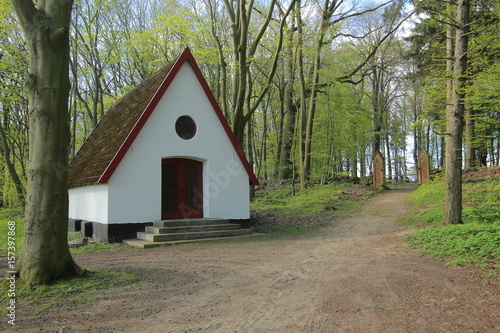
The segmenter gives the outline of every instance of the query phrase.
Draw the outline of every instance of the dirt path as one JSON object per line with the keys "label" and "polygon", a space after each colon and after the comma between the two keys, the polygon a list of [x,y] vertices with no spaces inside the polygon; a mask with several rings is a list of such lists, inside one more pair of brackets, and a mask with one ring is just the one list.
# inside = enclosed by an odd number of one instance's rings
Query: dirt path
{"label": "dirt path", "polygon": [[402,239],[410,230],[395,223],[407,209],[404,192],[387,192],[371,201],[361,210],[318,231],[287,239],[266,239],[231,242],[196,244],[147,250],[136,250],[107,254],[86,254],[77,256],[76,260],[83,268],[133,271],[142,276],[145,282],[136,287],[112,292],[108,291],[91,294],[98,299],[89,303],[78,303],[71,307],[41,310],[37,314],[21,307],[16,328],[20,332],[276,332],[500,332],[500,286],[493,280],[475,281],[471,270],[444,267],[442,263],[420,256],[407,248]]}

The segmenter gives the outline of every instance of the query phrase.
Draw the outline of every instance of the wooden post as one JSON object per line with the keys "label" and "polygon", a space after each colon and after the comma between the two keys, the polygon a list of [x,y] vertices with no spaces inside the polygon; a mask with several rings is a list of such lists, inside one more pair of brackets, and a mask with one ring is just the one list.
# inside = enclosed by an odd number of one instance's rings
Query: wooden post
{"label": "wooden post", "polygon": [[418,184],[422,184],[426,183],[429,179],[430,171],[430,166],[429,155],[425,148],[421,148],[419,151],[418,160]]}
{"label": "wooden post", "polygon": [[374,186],[380,187],[384,186],[385,180],[385,163],[384,158],[378,149],[374,154],[373,157],[373,180]]}

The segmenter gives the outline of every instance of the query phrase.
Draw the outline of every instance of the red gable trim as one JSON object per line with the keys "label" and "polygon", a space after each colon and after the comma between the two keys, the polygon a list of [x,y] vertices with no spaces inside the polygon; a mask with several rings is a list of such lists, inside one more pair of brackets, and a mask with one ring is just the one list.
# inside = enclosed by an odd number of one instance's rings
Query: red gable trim
{"label": "red gable trim", "polygon": [[215,98],[208,85],[189,48],[186,48],[182,54],[178,58],[162,83],[130,132],[105,170],[96,183],[107,183],[117,167],[154,110],[180,69],[185,61],[189,63],[211,104],[216,114],[228,137],[239,157],[249,177],[251,184],[259,186],[259,182],[235,137]]}
{"label": "red gable trim", "polygon": [[190,64],[203,89],[211,104],[219,120],[232,144],[240,159],[250,179],[252,185],[259,185],[259,182],[253,171],[253,170],[246,157],[228,123],[223,113],[201,71],[189,49],[187,48],[183,53],[189,53],[187,60]]}

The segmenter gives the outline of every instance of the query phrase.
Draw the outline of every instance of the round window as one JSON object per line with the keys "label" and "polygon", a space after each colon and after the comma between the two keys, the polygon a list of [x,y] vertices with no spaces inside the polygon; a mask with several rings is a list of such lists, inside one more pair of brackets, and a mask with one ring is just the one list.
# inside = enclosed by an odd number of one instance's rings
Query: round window
{"label": "round window", "polygon": [[194,137],[196,133],[196,125],[192,118],[188,116],[182,116],[177,119],[175,126],[176,133],[177,133],[179,137],[185,140],[188,140]]}

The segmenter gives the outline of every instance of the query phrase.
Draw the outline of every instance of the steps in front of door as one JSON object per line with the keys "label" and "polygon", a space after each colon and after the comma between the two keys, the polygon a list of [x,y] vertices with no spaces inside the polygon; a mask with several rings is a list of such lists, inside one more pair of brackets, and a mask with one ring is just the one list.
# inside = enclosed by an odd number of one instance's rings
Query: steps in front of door
{"label": "steps in front of door", "polygon": [[240,224],[229,223],[229,220],[221,219],[198,218],[196,219],[182,219],[155,221],[153,226],[148,226],[144,232],[137,232],[137,240],[129,240],[123,241],[127,244],[143,248],[147,248],[192,242],[231,238],[234,237],[248,236],[252,235],[252,229],[241,229]]}

